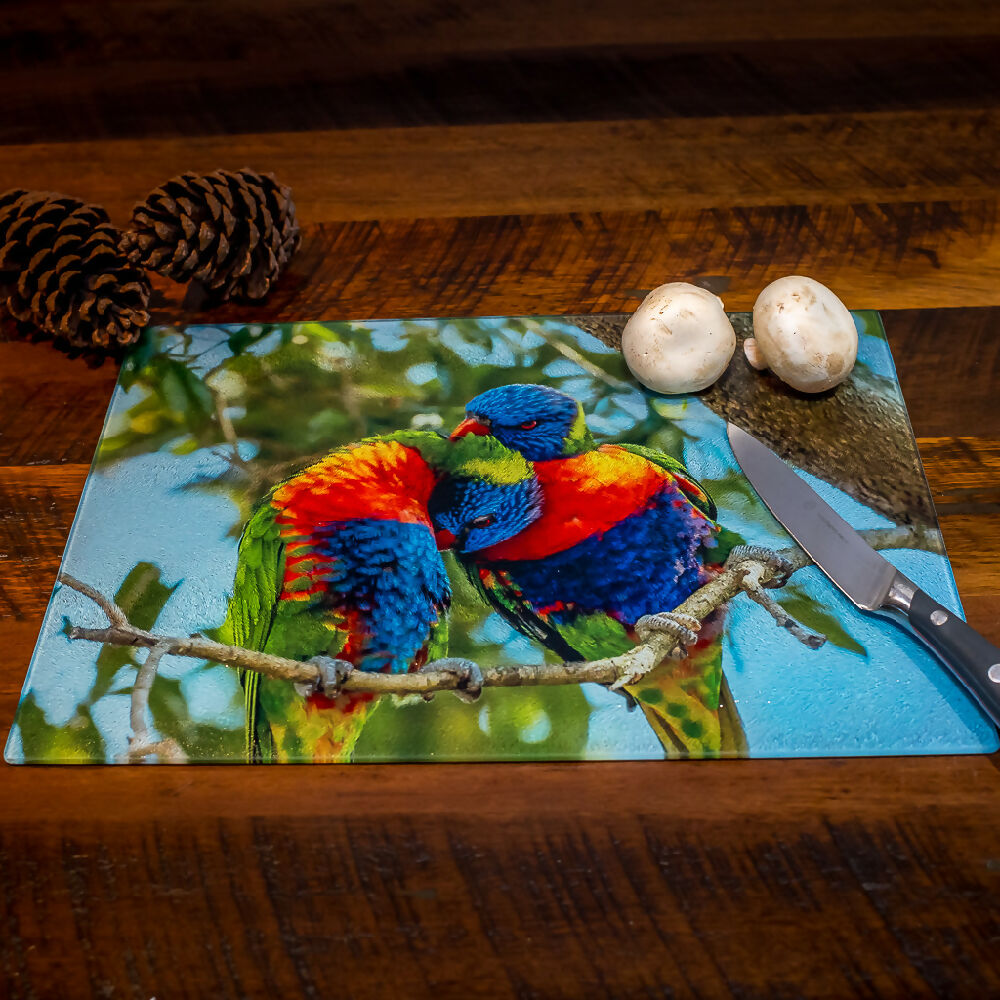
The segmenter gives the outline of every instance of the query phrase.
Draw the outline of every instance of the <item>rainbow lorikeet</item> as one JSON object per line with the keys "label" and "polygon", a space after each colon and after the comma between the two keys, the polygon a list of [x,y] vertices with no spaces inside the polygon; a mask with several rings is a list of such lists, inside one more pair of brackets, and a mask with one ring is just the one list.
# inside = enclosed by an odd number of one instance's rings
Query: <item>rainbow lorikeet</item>
{"label": "rainbow lorikeet", "polygon": [[620,654],[635,644],[636,626],[665,628],[682,637],[686,648],[684,660],[668,660],[625,690],[636,700],[668,756],[698,757],[746,754],[744,732],[721,667],[723,611],[708,617],[694,635],[698,622],[668,613],[715,573],[737,537],[719,529],[714,502],[678,460],[655,450],[631,444],[596,444],[588,428],[582,406],[570,396],[541,385],[506,385],[483,393],[467,403],[466,418],[451,436],[490,435],[531,461],[542,492],[542,514],[515,537],[459,556],[470,577],[489,603],[509,622],[567,660],[591,660]]}
{"label": "rainbow lorikeet", "polygon": [[431,432],[406,431],[339,448],[301,472],[277,484],[257,506],[242,532],[232,595],[220,641],[317,664],[324,681],[312,692],[250,670],[242,676],[247,712],[247,752],[249,761],[349,761],[364,722],[377,702],[372,694],[337,691],[338,682],[349,669],[403,673],[429,665],[462,673],[468,687],[475,687],[474,664],[445,659],[450,586],[438,545],[467,552],[500,542],[524,527],[538,512],[538,488],[527,462],[492,439],[456,443]]}

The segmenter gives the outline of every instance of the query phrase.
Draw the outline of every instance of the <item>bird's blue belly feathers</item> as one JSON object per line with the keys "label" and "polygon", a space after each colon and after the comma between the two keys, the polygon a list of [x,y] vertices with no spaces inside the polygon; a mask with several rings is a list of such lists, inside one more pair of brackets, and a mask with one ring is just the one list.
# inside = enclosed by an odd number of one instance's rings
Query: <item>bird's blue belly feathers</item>
{"label": "bird's blue belly feathers", "polygon": [[632,514],[602,534],[595,535],[566,550],[539,560],[506,561],[494,564],[496,568],[508,571],[528,602],[537,609],[551,609],[546,616],[555,624],[566,622],[580,614],[603,612],[630,626],[641,616],[675,608],[700,584],[701,564],[699,549],[710,532],[708,521],[692,516],[689,509],[673,507],[676,491],[658,494],[643,510]]}
{"label": "bird's blue belly feathers", "polygon": [[431,531],[423,524],[371,519],[337,523],[318,530],[314,535],[317,552],[333,563],[324,580],[328,596],[334,605],[357,612],[367,633],[362,642],[362,655],[355,664],[361,669],[373,671],[406,672],[427,641],[432,627],[440,621],[450,601],[450,587],[447,575]]}

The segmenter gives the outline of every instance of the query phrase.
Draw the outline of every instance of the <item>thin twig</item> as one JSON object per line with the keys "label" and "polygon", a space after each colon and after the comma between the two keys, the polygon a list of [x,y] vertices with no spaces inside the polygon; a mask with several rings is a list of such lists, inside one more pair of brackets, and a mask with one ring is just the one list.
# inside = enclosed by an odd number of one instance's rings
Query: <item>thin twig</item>
{"label": "thin twig", "polygon": [[69,574],[62,571],[59,575],[58,580],[83,594],[95,602],[106,615],[112,627],[132,628],[125,613],[114,601],[106,597],[94,588],[78,580]]}
{"label": "thin twig", "polygon": [[148,705],[150,691],[158,669],[159,662],[162,656],[171,650],[168,642],[161,642],[151,648],[137,674],[133,687],[131,697],[130,720],[133,738],[137,743],[142,744],[149,742],[149,732],[145,718]]}
{"label": "thin twig", "polygon": [[799,641],[810,648],[817,649],[826,643],[827,637],[810,631],[798,622],[763,588],[757,567],[747,566],[745,572],[742,589],[750,599],[765,609],[779,626],[787,630]]}
{"label": "thin twig", "polygon": [[131,692],[130,722],[132,730],[125,759],[130,763],[137,763],[154,754],[166,763],[185,763],[188,759],[179,744],[174,739],[151,740],[146,718],[150,693],[162,656],[170,652],[170,642],[162,641],[152,647],[139,670]]}
{"label": "thin twig", "polygon": [[214,389],[210,389],[213,395],[215,416],[220,429],[231,450],[230,462],[244,472],[248,471],[248,465],[241,455],[239,449],[239,439],[232,421],[226,411],[226,401],[222,394]]}
{"label": "thin twig", "polygon": [[576,364],[591,376],[616,389],[628,389],[633,388],[625,382],[611,375],[602,368],[592,362],[583,354],[571,346],[561,341],[547,335],[542,328],[532,330],[545,340],[559,353]]}
{"label": "thin twig", "polygon": [[[113,611],[119,614],[108,628],[71,627],[68,637],[114,645],[150,648],[164,646],[164,653],[222,663],[238,669],[253,670],[278,679],[301,684],[317,683],[321,675],[313,664],[211,641],[200,636],[172,637],[153,634],[129,624],[119,608],[98,592],[65,573],[58,580],[97,602],[111,620]],[[666,632],[653,632],[631,649],[619,656],[587,662],[507,665],[483,669],[483,687],[547,686],[589,683],[610,684],[638,679],[658,665],[679,643],[675,636]],[[774,553],[778,560],[748,557],[728,563],[718,575],[694,592],[673,611],[703,621],[713,611],[747,589],[748,574],[751,588],[759,590],[778,578],[780,559],[794,572],[813,562],[801,549],[794,547]],[[444,670],[388,675],[356,670],[345,679],[343,690],[384,695],[431,694],[437,691],[454,690],[462,684],[462,678]],[[937,533],[922,527],[904,527],[860,532],[876,548],[936,548]],[[765,599],[764,606],[775,616]]]}

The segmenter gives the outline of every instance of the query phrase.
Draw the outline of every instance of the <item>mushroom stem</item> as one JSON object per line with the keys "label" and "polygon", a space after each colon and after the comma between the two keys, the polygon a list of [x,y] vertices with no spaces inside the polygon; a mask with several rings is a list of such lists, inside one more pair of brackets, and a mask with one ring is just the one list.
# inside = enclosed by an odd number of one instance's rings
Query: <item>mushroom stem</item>
{"label": "mushroom stem", "polygon": [[761,371],[767,369],[767,363],[761,352],[757,343],[756,339],[751,337],[746,339],[743,343],[744,352],[749,363],[754,369]]}

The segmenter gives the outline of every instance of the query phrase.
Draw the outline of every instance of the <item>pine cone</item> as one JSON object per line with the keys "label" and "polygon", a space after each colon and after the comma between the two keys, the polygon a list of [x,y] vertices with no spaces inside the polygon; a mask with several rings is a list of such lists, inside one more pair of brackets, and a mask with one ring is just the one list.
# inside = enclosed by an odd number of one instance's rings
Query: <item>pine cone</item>
{"label": "pine cone", "polygon": [[124,233],[121,246],[129,260],[180,282],[195,280],[220,299],[260,300],[268,293],[299,245],[300,234],[290,190],[280,185],[274,177],[245,168],[237,172],[220,169],[206,175],[187,173],[174,178],[150,193],[145,202],[133,210],[132,231]]}
{"label": "pine cone", "polygon": [[78,347],[124,345],[134,342],[149,321],[148,302],[151,288],[144,272],[130,265],[117,247],[121,236],[102,208],[49,192],[30,192],[15,188],[0,195],[0,294],[13,318],[33,325]]}

